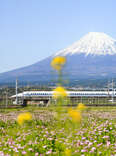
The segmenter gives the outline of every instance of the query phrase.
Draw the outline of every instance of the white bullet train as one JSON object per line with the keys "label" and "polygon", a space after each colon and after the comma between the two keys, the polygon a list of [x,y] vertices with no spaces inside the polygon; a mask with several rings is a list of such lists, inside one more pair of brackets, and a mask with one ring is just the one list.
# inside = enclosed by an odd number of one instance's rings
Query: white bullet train
{"label": "white bullet train", "polygon": [[[116,97],[116,93],[114,89],[113,91],[67,91],[67,96],[70,97],[107,97],[112,96]],[[33,97],[52,97],[53,95],[53,91],[26,91],[24,92],[16,94],[18,95],[14,95],[10,98],[16,98],[16,96],[21,98],[22,97],[26,98]]]}

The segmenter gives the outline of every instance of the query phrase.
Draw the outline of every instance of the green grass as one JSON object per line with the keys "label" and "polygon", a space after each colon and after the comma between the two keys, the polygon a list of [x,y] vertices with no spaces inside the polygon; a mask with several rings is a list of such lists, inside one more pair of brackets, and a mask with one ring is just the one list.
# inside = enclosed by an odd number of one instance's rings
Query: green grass
{"label": "green grass", "polygon": [[[82,114],[82,120],[81,124],[77,123],[73,123],[69,117],[67,112],[68,108],[66,107],[60,110],[61,114],[57,117],[57,109],[49,107],[47,108],[29,107],[19,109],[7,109],[0,113],[0,155],[5,154],[3,155],[16,156],[20,156],[24,155],[29,156],[41,155],[42,156],[47,155],[51,155],[62,156],[66,155],[66,150],[68,149],[70,151],[71,155],[78,156],[82,155],[89,156],[89,155],[94,156],[99,155],[97,156],[115,155],[116,151],[116,107],[88,107]],[[33,120],[25,123],[21,127],[16,120],[19,113],[27,111],[32,112]]]}

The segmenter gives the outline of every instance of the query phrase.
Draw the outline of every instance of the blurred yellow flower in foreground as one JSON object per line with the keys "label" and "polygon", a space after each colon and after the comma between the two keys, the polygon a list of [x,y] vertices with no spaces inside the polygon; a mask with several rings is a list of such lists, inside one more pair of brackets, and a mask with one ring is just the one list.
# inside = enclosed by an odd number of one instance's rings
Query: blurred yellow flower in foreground
{"label": "blurred yellow flower in foreground", "polygon": [[70,149],[66,149],[65,152],[65,156],[71,156],[71,152]]}
{"label": "blurred yellow flower in foreground", "polygon": [[28,121],[32,119],[32,117],[31,113],[27,112],[19,114],[17,118],[17,122],[21,125],[26,121]]}
{"label": "blurred yellow flower in foreground", "polygon": [[63,87],[60,86],[58,87],[57,88],[53,90],[53,97],[55,98],[62,97],[66,97],[67,96],[67,92],[66,91]]}
{"label": "blurred yellow flower in foreground", "polygon": [[51,61],[51,65],[54,69],[60,71],[58,70],[62,70],[61,69],[66,62],[66,58],[62,56],[58,56],[52,59],[54,60]]}
{"label": "blurred yellow flower in foreground", "polygon": [[77,107],[77,109],[82,110],[86,109],[86,106],[84,104],[80,103],[79,103]]}
{"label": "blurred yellow flower in foreground", "polygon": [[69,109],[68,112],[69,115],[72,119],[72,121],[77,122],[81,122],[81,117],[82,119],[81,114],[79,111],[71,109]]}

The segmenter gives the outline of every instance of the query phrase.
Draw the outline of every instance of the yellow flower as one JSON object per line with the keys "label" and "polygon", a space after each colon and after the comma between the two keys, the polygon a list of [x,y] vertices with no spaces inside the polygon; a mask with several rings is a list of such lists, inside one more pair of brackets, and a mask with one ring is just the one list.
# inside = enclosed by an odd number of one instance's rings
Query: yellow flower
{"label": "yellow flower", "polygon": [[31,113],[27,112],[26,113],[22,113],[18,115],[17,120],[17,122],[21,125],[26,121],[33,119],[32,118],[32,117]]}
{"label": "yellow flower", "polygon": [[58,56],[52,59],[54,60],[51,61],[51,65],[54,69],[59,71],[59,69],[60,71],[62,67],[63,67],[66,62],[66,58],[62,56]]}
{"label": "yellow flower", "polygon": [[67,96],[67,92],[66,91],[63,87],[60,86],[58,87],[57,88],[53,90],[53,97],[55,98],[62,97],[66,97]]}
{"label": "yellow flower", "polygon": [[71,156],[71,152],[70,149],[66,149],[65,152],[65,156]]}
{"label": "yellow flower", "polygon": [[81,113],[79,111],[71,109],[70,108],[68,112],[69,116],[73,119],[71,120],[75,122],[80,122],[81,120]]}
{"label": "yellow flower", "polygon": [[82,110],[86,109],[86,106],[84,104],[80,103],[79,103],[77,107],[77,109]]}

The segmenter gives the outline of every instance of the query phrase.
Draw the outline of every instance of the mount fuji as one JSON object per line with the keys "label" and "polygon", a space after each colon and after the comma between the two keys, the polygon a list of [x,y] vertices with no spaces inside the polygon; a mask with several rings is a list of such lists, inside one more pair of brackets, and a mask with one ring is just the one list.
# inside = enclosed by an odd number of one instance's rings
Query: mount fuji
{"label": "mount fuji", "polygon": [[67,63],[64,68],[65,73],[69,75],[71,79],[75,79],[98,78],[102,78],[115,77],[116,79],[116,40],[112,38],[106,34],[101,32],[89,32],[89,33],[73,44],[67,48],[64,49],[57,52],[51,56],[47,58],[29,66],[11,71],[0,74],[0,82],[11,82],[15,80],[17,78],[21,80],[22,81],[41,81],[51,80],[52,78],[52,71],[53,71],[50,66],[50,63],[53,58],[57,56],[65,56],[67,59]]}

